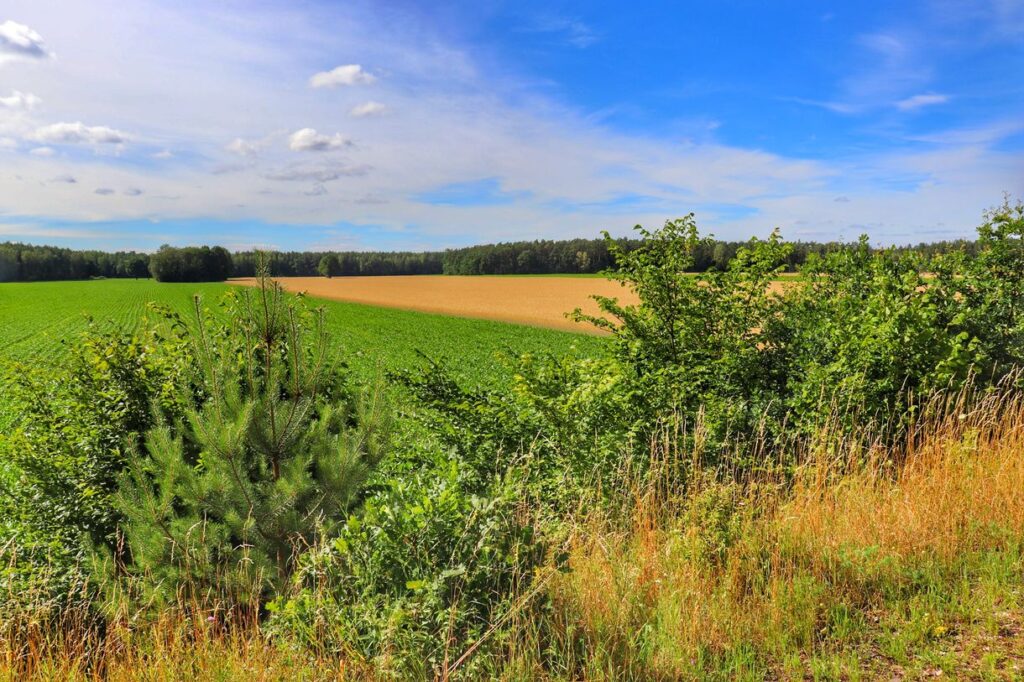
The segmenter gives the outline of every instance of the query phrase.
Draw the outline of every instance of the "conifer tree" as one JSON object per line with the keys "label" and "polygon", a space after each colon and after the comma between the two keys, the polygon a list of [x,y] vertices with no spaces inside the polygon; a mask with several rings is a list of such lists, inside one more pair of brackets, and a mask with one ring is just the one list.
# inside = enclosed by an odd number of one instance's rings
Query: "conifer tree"
{"label": "conifer tree", "polygon": [[195,361],[193,385],[183,388],[189,407],[180,423],[161,423],[147,434],[144,450],[136,453],[121,480],[116,504],[123,517],[122,532],[131,555],[131,565],[122,568],[134,574],[147,599],[157,604],[176,594],[226,600],[228,604],[254,603],[288,579],[297,551],[344,518],[359,496],[369,473],[386,448],[389,418],[379,391],[352,392],[330,362],[322,309],[313,314],[266,276],[265,268],[258,289],[235,292],[222,321],[204,312],[197,297],[194,322],[187,331]]}

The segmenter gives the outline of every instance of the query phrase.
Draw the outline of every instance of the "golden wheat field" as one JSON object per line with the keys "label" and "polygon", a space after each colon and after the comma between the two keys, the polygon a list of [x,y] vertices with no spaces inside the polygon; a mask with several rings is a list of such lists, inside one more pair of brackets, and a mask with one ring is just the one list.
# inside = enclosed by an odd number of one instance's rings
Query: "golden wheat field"
{"label": "golden wheat field", "polygon": [[[567,319],[565,314],[579,307],[591,315],[599,312],[596,303],[589,297],[596,295],[618,297],[623,303],[636,303],[636,296],[616,282],[594,277],[530,277],[420,275],[416,276],[358,277],[285,277],[276,279],[286,290],[294,292],[304,291],[315,297],[464,317],[479,318],[576,331],[592,331],[590,326]],[[255,285],[254,278],[231,280],[234,284]]]}
{"label": "golden wheat field", "polygon": [[[462,317],[477,318],[580,332],[601,333],[590,325],[570,320],[566,314],[580,307],[587,314],[597,315],[600,311],[592,296],[616,297],[624,304],[635,304],[639,301],[635,293],[617,282],[599,277],[534,276],[521,277],[506,276],[409,275],[405,276],[306,277],[285,277],[275,278],[288,292],[304,292],[311,296],[328,299]],[[774,291],[782,290],[793,276],[784,275],[769,287]],[[256,278],[239,278],[228,281],[235,285],[255,286]]]}

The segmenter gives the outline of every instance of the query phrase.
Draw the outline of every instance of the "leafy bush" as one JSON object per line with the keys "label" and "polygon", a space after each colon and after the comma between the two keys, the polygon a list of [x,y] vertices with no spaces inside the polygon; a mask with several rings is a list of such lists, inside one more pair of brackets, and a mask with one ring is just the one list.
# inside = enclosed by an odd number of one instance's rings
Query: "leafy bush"
{"label": "leafy bush", "polygon": [[412,392],[422,408],[416,413],[428,433],[467,466],[470,489],[481,492],[494,478],[514,467],[522,471],[524,485],[546,510],[566,511],[581,507],[596,494],[613,495],[621,490],[630,466],[642,464],[627,457],[639,437],[633,426],[642,423],[645,414],[637,383],[624,374],[624,368],[608,358],[574,360],[544,355],[525,355],[507,361],[511,384],[503,389],[468,389],[461,386],[448,368],[436,364],[423,374],[407,373],[399,378]]}
{"label": "leafy bush", "polygon": [[166,339],[155,333],[132,336],[122,333],[101,334],[91,330],[73,348],[67,368],[55,375],[17,366],[4,381],[19,419],[9,433],[0,436],[0,461],[6,466],[6,476],[0,476],[0,538],[11,561],[5,561],[6,578],[33,589],[5,590],[3,596],[33,595],[68,596],[86,580],[85,564],[92,545],[116,549],[115,531],[120,518],[111,501],[129,451],[152,422],[151,401],[170,415],[178,411],[169,389],[182,378],[183,362],[174,355],[157,352]]}
{"label": "leafy bush", "polygon": [[377,669],[407,678],[437,676],[456,664],[462,653],[491,635],[502,619],[516,608],[515,597],[531,582],[533,571],[545,557],[513,471],[493,479],[482,495],[467,490],[480,488],[476,475],[456,459],[442,459],[407,476],[389,478],[329,542],[303,556],[295,581],[298,592],[270,603],[272,630],[300,637],[305,644],[368,661]]}

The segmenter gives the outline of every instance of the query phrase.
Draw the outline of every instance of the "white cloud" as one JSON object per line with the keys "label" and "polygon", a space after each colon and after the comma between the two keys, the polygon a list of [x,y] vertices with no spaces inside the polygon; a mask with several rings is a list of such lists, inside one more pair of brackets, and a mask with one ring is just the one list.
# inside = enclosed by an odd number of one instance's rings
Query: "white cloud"
{"label": "white cloud", "polygon": [[165,150],[152,154],[152,158],[161,160],[173,158],[174,154],[169,150]]}
{"label": "white cloud", "polygon": [[293,151],[329,151],[353,145],[351,141],[338,133],[331,135],[320,134],[314,128],[303,128],[293,133],[289,138],[289,148]]}
{"label": "white cloud", "polygon": [[8,137],[0,137],[0,149],[7,150],[12,150],[18,148],[18,142],[14,138]]}
{"label": "white cloud", "polygon": [[56,152],[53,148],[45,146],[37,147],[32,149],[29,153],[35,156],[40,157],[50,157],[54,156]]}
{"label": "white cloud", "polygon": [[361,84],[372,84],[377,80],[375,76],[365,71],[360,64],[350,64],[337,67],[329,71],[319,72],[311,77],[309,83],[311,87],[318,88],[344,86],[351,86]]}
{"label": "white cloud", "polygon": [[241,138],[236,138],[225,146],[225,149],[230,152],[242,156],[252,156],[256,154],[261,150],[263,146],[260,142],[248,141]]}
{"label": "white cloud", "polygon": [[949,96],[942,94],[919,94],[901,100],[896,103],[897,108],[903,111],[914,110],[922,107],[946,103],[950,100]]}
{"label": "white cloud", "polygon": [[40,34],[27,26],[7,19],[0,26],[0,64],[14,59],[47,59],[54,55],[47,49]]}
{"label": "white cloud", "polygon": [[388,112],[388,107],[381,103],[374,101],[368,101],[355,106],[348,112],[352,117],[359,118],[380,116]]}
{"label": "white cloud", "polygon": [[30,138],[36,141],[51,144],[123,144],[131,139],[126,133],[106,126],[87,126],[80,122],[71,123],[61,122],[37,128]]}
{"label": "white cloud", "polygon": [[15,89],[10,96],[4,97],[0,97],[0,107],[13,110],[30,111],[34,109],[41,103],[41,99],[35,95],[30,93],[24,93]]}

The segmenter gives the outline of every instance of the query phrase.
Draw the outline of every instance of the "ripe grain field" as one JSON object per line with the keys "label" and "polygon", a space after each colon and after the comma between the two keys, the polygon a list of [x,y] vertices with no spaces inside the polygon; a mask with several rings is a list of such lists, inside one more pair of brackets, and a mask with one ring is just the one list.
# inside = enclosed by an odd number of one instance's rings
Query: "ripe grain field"
{"label": "ripe grain field", "polygon": [[[591,314],[599,313],[597,304],[589,297],[594,294],[618,298],[624,302],[636,303],[636,296],[617,282],[601,277],[534,276],[529,277],[491,276],[418,275],[382,277],[288,277],[276,278],[286,290],[295,292],[304,291],[313,296],[329,299],[409,310],[499,321],[578,332],[593,333],[593,327],[567,319],[564,314],[578,307]],[[255,284],[254,278],[231,280],[235,284],[251,286]]]}

